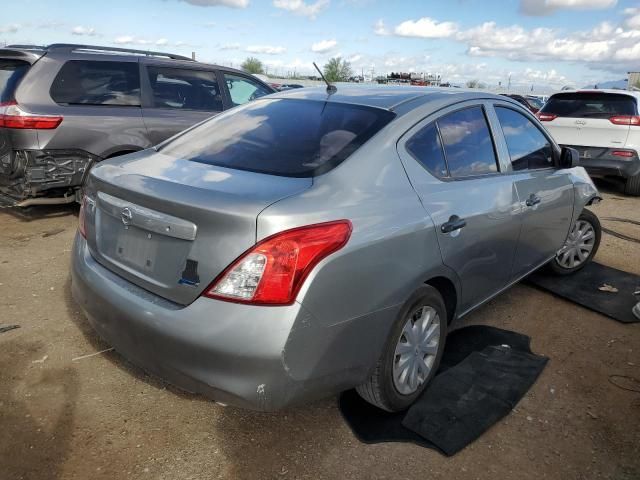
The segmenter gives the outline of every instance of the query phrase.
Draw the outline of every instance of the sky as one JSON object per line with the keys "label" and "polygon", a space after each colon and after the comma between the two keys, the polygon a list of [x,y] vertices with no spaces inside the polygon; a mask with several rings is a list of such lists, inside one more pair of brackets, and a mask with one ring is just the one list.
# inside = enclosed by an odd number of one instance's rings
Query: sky
{"label": "sky", "polygon": [[43,45],[66,42],[168,51],[188,55],[195,51],[198,60],[238,67],[249,55],[259,58],[272,74],[284,75],[290,72],[313,74],[313,60],[320,65],[336,55],[348,60],[355,72],[377,75],[400,71],[439,74],[446,81],[460,85],[474,78],[490,86],[506,85],[511,76],[511,85],[583,86],[626,77],[626,72],[640,70],[640,2],[625,0],[347,0],[111,0],[107,2],[84,0],[0,0],[0,45],[22,43]]}

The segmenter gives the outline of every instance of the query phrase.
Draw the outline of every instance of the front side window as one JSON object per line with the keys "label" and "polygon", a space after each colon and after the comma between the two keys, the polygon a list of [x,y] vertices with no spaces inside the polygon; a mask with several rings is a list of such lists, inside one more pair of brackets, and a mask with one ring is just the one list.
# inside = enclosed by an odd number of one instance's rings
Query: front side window
{"label": "front side window", "polygon": [[551,143],[548,140],[536,126],[530,120],[520,113],[505,107],[496,107],[495,110],[499,120],[507,145],[513,170],[519,170],[548,168],[554,166]]}
{"label": "front side window", "polygon": [[263,99],[223,113],[177,137],[160,148],[162,153],[169,156],[222,167],[292,177],[311,177],[329,171],[347,158],[395,117],[394,113],[383,109],[331,102],[287,99]]}
{"label": "front side window", "polygon": [[184,109],[190,110],[209,111],[215,112],[223,110],[222,99],[215,72],[211,71],[187,70],[183,69],[149,66],[147,70],[151,87],[152,99],[152,107],[157,108]]}
{"label": "front side window", "polygon": [[478,106],[464,109],[446,115],[437,120],[437,124],[440,131],[446,159],[450,174],[454,178],[473,176],[493,173],[498,171],[495,151],[490,131],[482,107]]}
{"label": "front side window", "polygon": [[243,76],[226,73],[224,75],[230,95],[232,103],[236,106],[241,105],[257,98],[273,93],[257,82]]}
{"label": "front side window", "polygon": [[138,106],[140,106],[140,80],[138,62],[131,62],[70,60],[65,63],[53,81],[50,92],[52,99],[59,104],[77,105]]}

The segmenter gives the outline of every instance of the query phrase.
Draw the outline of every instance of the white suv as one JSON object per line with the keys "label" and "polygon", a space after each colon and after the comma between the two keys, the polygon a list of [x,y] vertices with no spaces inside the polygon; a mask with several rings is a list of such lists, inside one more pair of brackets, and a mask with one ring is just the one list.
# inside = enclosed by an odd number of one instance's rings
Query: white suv
{"label": "white suv", "polygon": [[640,195],[640,118],[639,109],[640,93],[621,90],[584,90],[580,91],[565,91],[552,95],[537,115],[559,145],[573,147],[579,151],[581,164],[593,177],[622,177],[625,185],[625,193],[636,196]]}

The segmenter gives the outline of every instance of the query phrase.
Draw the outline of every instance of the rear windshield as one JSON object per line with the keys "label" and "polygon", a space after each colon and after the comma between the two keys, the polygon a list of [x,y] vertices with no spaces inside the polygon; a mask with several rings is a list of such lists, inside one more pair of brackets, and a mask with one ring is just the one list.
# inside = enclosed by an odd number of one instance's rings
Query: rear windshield
{"label": "rear windshield", "polygon": [[636,115],[636,103],[633,97],[622,94],[601,93],[593,92],[585,92],[583,93],[564,93],[553,95],[544,106],[541,111],[545,113],[554,114],[560,117],[585,118],[608,118],[615,115]]}
{"label": "rear windshield", "polygon": [[30,67],[29,63],[20,60],[4,59],[0,59],[0,103],[4,103],[13,100],[13,96],[17,85]]}
{"label": "rear windshield", "polygon": [[292,99],[264,99],[254,101],[216,117],[163,145],[160,150],[167,155],[213,165],[276,175],[295,177],[307,177],[322,174],[332,169],[354,152],[394,118],[395,114],[386,110],[339,103]]}

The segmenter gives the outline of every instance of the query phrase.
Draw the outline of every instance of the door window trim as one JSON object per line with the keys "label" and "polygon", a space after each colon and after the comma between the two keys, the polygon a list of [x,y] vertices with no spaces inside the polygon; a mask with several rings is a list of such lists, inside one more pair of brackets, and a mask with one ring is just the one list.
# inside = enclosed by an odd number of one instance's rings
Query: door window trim
{"label": "door window trim", "polygon": [[[497,99],[491,103],[492,120],[496,122],[493,127],[499,140],[502,144],[508,163],[508,169],[503,173],[508,174],[520,174],[528,172],[536,172],[552,170],[559,170],[559,163],[560,153],[556,143],[545,129],[540,126],[536,118],[529,111],[507,102]],[[495,107],[506,108],[521,114],[530,121],[547,140],[551,146],[553,161],[553,166],[531,169],[517,170],[513,170],[511,162],[511,156],[509,152],[508,147]]]}
{"label": "door window trim", "polygon": [[[459,104],[450,105],[428,115],[415,124],[401,135],[396,145],[398,152],[402,149],[414,161],[419,164],[421,168],[435,179],[441,182],[453,182],[495,177],[506,173],[504,169],[505,165],[502,160],[495,133],[490,117],[488,109],[491,104],[485,99],[480,100],[474,100],[464,101]],[[497,170],[496,172],[491,172],[475,175],[456,177],[451,176],[448,162],[446,158],[446,152],[440,131],[437,121],[446,116],[466,109],[480,107],[482,111],[491,139]],[[412,138],[418,132],[435,122],[448,174],[446,177],[435,175],[424,167],[420,161],[414,156],[406,146],[406,142]]]}

